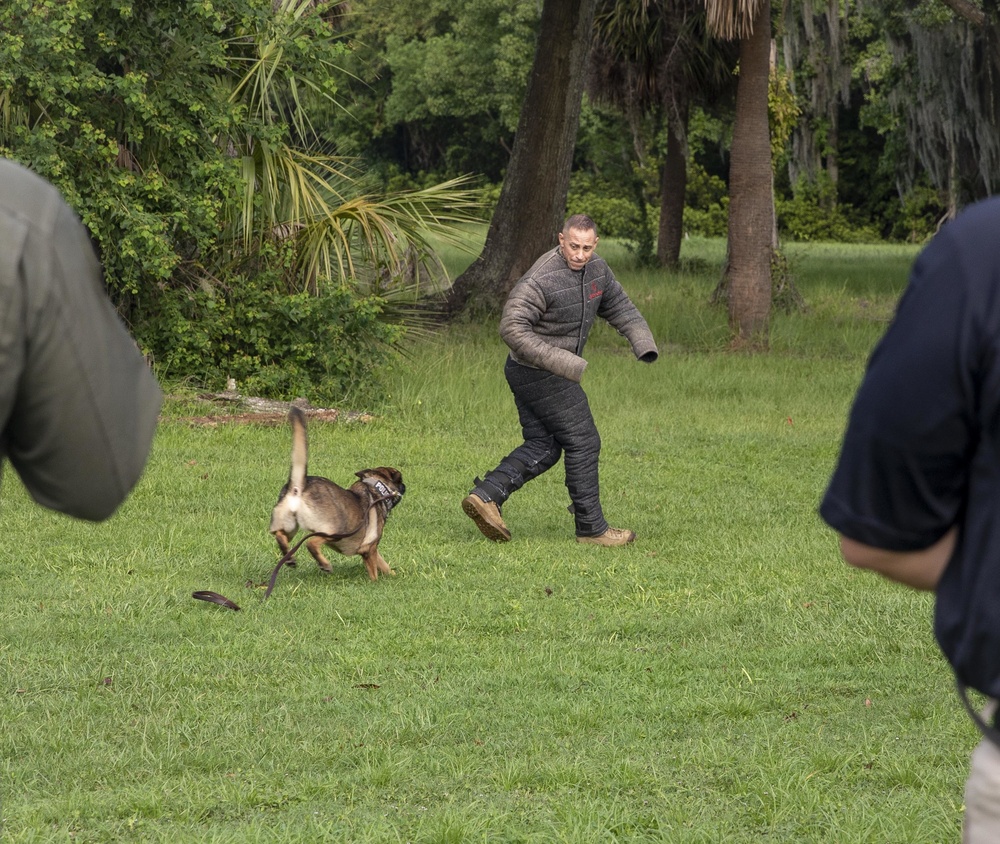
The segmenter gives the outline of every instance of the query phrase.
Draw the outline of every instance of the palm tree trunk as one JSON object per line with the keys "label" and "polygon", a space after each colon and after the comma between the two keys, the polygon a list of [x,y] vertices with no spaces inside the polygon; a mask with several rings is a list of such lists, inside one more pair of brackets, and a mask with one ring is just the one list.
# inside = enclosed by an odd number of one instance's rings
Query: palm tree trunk
{"label": "palm tree trunk", "polygon": [[683,234],[683,215],[686,193],[687,161],[684,144],[681,138],[686,134],[687,110],[685,105],[682,117],[685,126],[674,126],[672,119],[667,130],[667,153],[661,169],[660,196],[660,216],[657,243],[657,257],[660,265],[666,267],[675,267],[678,263]]}
{"label": "palm tree trunk", "polygon": [[771,275],[773,207],[768,115],[768,85],[770,46],[770,1],[764,0],[756,11],[752,32],[740,41],[740,69],[730,167],[730,202],[728,232],[729,258],[729,321],[735,347],[766,349],[769,341],[771,302]]}

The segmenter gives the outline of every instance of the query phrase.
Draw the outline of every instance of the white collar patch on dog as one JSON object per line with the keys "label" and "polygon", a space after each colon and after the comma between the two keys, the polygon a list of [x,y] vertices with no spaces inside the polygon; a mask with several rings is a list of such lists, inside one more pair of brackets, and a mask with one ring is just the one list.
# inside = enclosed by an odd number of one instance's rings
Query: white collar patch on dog
{"label": "white collar patch on dog", "polygon": [[377,493],[384,501],[379,503],[385,503],[390,510],[401,497],[398,492],[389,488],[386,484],[377,478],[373,477],[366,477],[363,482],[373,487]]}

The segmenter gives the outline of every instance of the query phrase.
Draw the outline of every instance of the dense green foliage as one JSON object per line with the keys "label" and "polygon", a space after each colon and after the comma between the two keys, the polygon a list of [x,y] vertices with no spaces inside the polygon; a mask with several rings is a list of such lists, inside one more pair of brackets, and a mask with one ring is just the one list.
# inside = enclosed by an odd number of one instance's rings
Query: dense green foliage
{"label": "dense green foliage", "polygon": [[501,181],[506,166],[533,58],[540,5],[534,0],[500,3],[490,0],[416,0],[402,4],[392,0],[357,0],[340,26],[353,47],[346,67],[350,72],[342,81],[351,104],[349,111],[336,115],[327,136],[346,151],[361,154],[387,177],[400,172],[413,176],[428,172],[450,177],[474,171],[494,183]]}
{"label": "dense green foliage", "polygon": [[0,91],[5,107],[0,125],[0,152],[22,161],[55,183],[82,217],[101,251],[113,294],[150,295],[149,282],[170,280],[181,265],[202,261],[216,250],[215,242],[224,225],[226,197],[239,190],[239,163],[216,146],[215,138],[227,136],[240,116],[229,107],[228,94],[221,82],[229,61],[227,41],[251,23],[252,2],[234,4],[232,17],[225,16],[209,2],[188,4],[91,0],[13,0],[0,8]]}
{"label": "dense green foliage", "polygon": [[[462,184],[429,185],[422,190],[391,194],[375,187],[356,163],[332,154],[318,132],[340,107],[337,93],[349,47],[336,37],[332,24],[310,0],[240,0],[187,3],[74,0],[55,2],[12,1],[0,10],[0,153],[24,162],[58,186],[88,226],[105,262],[109,290],[143,348],[166,374],[220,387],[229,375],[270,396],[294,391],[337,397],[376,386],[386,348],[404,335],[382,299],[383,279],[394,279],[410,256],[430,257],[427,237],[467,218],[470,196]],[[323,301],[307,302],[304,291]]]}
{"label": "dense green foliage", "polygon": [[794,240],[805,241],[869,242],[874,243],[880,241],[880,236],[870,225],[866,226],[859,213],[852,213],[852,209],[843,206],[836,201],[836,188],[822,173],[815,183],[803,182],[797,185],[791,198],[782,198],[777,201],[777,212],[783,231]]}
{"label": "dense green foliage", "polygon": [[383,385],[380,375],[392,359],[391,348],[401,339],[403,327],[381,319],[383,303],[376,297],[359,298],[346,287],[328,291],[319,296],[302,292],[275,293],[282,288],[264,276],[235,277],[229,284],[191,290],[170,290],[157,298],[157,311],[149,315],[146,339],[159,350],[158,371],[170,382],[197,372],[199,382],[220,385],[233,378],[242,394],[258,396],[304,396],[327,407],[346,401],[366,401]]}
{"label": "dense green foliage", "polygon": [[[922,175],[906,133],[913,97],[906,89],[910,79],[890,50],[890,41],[918,27],[942,26],[949,16],[941,5],[934,14],[863,4],[836,11],[801,0],[775,22],[781,63],[784,42],[794,36],[793,22],[816,34],[813,50],[800,66],[779,68],[780,95],[772,98],[779,228],[784,238],[829,238],[863,242],[882,238],[921,241],[934,231],[945,208],[945,192]],[[426,0],[404,10],[385,0],[362,0],[346,27],[365,47],[352,55],[351,66],[364,84],[352,83],[351,93],[362,107],[363,120],[338,119],[337,140],[350,136],[351,148],[363,150],[384,178],[408,178],[417,183],[429,172],[441,177],[474,171],[494,183],[501,178],[516,114],[531,53],[535,4],[517,4],[511,11],[498,12],[493,3],[462,4],[451,0]],[[666,111],[643,119],[584,102],[569,210],[591,206],[605,231],[630,240],[638,251],[654,226],[659,204],[658,172],[665,152]],[[692,110],[688,128],[689,178],[697,180],[705,174],[726,184],[733,103],[724,99]],[[703,194],[689,195],[684,227],[692,234],[715,234],[727,210],[714,199],[698,205]],[[815,148],[792,147],[790,129],[807,125]],[[844,41],[831,40],[830,26],[842,26]],[[634,92],[622,91],[619,100],[634,103]],[[830,126],[830,107],[839,115],[836,127]]]}

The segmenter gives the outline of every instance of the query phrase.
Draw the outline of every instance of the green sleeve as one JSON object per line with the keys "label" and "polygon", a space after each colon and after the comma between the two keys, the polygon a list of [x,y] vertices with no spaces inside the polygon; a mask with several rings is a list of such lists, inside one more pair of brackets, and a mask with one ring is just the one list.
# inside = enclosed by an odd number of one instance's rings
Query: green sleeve
{"label": "green sleeve", "polygon": [[34,499],[43,506],[83,519],[100,521],[114,513],[141,476],[150,450],[162,397],[152,373],[104,292],[101,269],[84,227],[54,189],[32,177],[34,193],[23,209],[0,206],[0,351],[0,420],[5,454]]}

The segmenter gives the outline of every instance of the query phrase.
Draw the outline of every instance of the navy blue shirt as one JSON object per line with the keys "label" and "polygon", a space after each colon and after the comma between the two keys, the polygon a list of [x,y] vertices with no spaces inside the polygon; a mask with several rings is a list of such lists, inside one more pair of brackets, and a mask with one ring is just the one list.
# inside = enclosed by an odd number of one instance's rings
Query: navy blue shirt
{"label": "navy blue shirt", "polygon": [[851,411],[839,461],[820,507],[820,515],[834,530],[861,543],[888,550],[909,551],[930,547],[954,525],[959,527],[957,546],[937,588],[935,636],[961,681],[993,697],[1000,697],[1000,359],[1000,197],[973,205],[944,227],[918,257],[892,323],[874,351]]}

